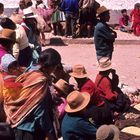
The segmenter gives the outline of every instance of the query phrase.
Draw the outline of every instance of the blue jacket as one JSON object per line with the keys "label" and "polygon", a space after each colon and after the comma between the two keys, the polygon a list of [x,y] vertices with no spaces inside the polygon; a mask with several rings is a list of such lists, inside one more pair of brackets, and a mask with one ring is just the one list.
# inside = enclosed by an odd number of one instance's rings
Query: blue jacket
{"label": "blue jacket", "polygon": [[114,42],[116,37],[116,33],[110,28],[109,27],[106,23],[99,21],[95,27],[94,34],[94,39],[96,50],[96,55],[99,56],[104,56],[102,57],[107,56],[112,57],[113,47],[114,49],[113,45],[113,41]]}
{"label": "blue jacket", "polygon": [[68,114],[66,114],[62,122],[61,130],[62,134],[63,140],[95,140],[96,138],[96,129],[95,125],[90,122],[85,118],[79,116],[75,116]]}
{"label": "blue jacket", "polygon": [[79,9],[78,0],[62,0],[62,2],[60,6],[61,10],[65,12],[64,13],[68,14],[77,15],[79,11]]}

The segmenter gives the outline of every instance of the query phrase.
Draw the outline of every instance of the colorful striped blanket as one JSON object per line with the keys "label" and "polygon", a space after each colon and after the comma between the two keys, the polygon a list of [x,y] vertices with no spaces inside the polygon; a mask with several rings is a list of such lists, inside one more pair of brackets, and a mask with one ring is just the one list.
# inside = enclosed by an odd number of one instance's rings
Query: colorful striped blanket
{"label": "colorful striped blanket", "polygon": [[19,91],[12,93],[10,89],[8,94],[8,92],[4,92],[5,91],[4,88],[6,87],[3,87],[3,91],[4,105],[4,109],[7,117],[7,121],[11,124],[12,127],[15,127],[23,121],[25,117],[27,117],[39,104],[46,96],[47,92],[48,84],[47,78],[42,72],[38,71],[34,71],[30,72],[24,73],[17,78],[16,77],[16,82],[20,82],[21,83],[23,87],[20,89],[20,93]]}

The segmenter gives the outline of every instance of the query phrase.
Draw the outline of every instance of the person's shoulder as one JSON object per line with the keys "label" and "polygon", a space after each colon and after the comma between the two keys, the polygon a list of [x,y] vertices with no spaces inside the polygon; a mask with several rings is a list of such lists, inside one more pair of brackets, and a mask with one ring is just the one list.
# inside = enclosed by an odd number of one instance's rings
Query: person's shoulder
{"label": "person's shoulder", "polygon": [[101,23],[103,22],[98,22],[96,25],[95,29],[98,30],[96,29],[100,29],[105,28],[105,24]]}

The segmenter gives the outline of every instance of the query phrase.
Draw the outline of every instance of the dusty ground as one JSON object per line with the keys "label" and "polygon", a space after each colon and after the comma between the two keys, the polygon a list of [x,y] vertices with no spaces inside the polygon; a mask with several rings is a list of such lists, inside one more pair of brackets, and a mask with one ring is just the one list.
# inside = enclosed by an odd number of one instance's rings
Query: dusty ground
{"label": "dusty ground", "polygon": [[[113,55],[113,61],[112,59],[113,64],[113,68],[115,68],[120,78],[120,82],[123,83],[127,84],[130,86],[140,88],[140,46],[138,45],[115,45],[115,49]],[[95,52],[94,45],[90,44],[86,45],[74,44],[68,44],[70,45],[62,46],[49,46],[42,48],[44,49],[50,47],[51,47],[59,51],[62,57],[62,61],[66,64],[70,65],[79,64],[83,64],[86,68],[89,74],[90,78],[91,78],[94,80],[97,73],[98,73],[96,65],[96,57]]]}

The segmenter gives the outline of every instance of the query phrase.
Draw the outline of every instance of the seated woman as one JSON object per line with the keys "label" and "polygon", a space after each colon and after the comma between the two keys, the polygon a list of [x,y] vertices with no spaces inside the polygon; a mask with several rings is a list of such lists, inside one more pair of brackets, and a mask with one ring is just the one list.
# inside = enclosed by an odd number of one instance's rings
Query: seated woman
{"label": "seated woman", "polygon": [[79,64],[73,67],[73,71],[69,74],[75,79],[77,83],[78,89],[76,90],[79,90],[81,92],[88,92],[90,95],[90,99],[91,97],[86,113],[84,114],[88,117],[90,117],[94,119],[95,123],[99,125],[104,124],[108,124],[112,123],[112,118],[110,110],[107,105],[103,100],[99,92],[101,91],[98,91],[94,83],[91,79],[88,78],[88,75],[86,71],[84,66]]}
{"label": "seated woman", "polygon": [[114,112],[122,112],[126,111],[129,107],[130,106],[130,102],[129,100],[123,93],[118,86],[119,80],[119,79],[118,75],[117,75],[115,70],[111,68],[111,62],[108,57],[103,57],[103,58],[99,60],[99,73],[96,78],[95,83],[96,87],[102,92],[100,92],[100,96],[102,96],[109,105],[110,109]]}

